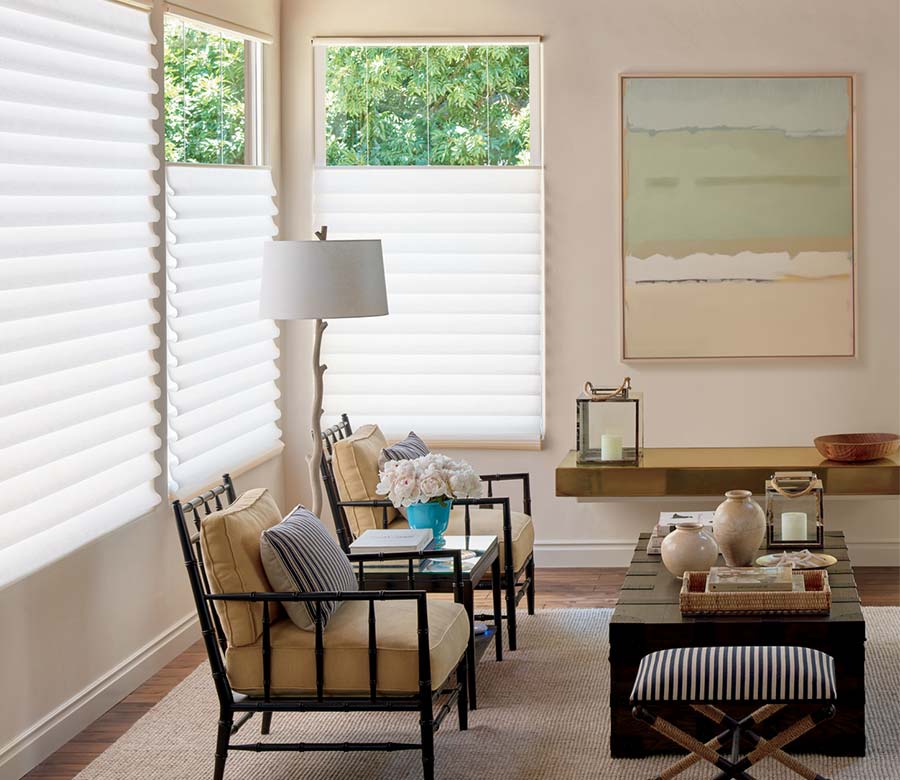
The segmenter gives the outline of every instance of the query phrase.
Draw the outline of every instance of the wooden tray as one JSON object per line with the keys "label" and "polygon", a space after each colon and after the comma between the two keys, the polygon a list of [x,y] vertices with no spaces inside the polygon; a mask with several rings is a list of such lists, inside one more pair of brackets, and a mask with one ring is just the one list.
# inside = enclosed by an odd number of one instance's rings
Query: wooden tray
{"label": "wooden tray", "polygon": [[705,591],[708,572],[685,572],[679,599],[682,615],[807,614],[829,614],[831,607],[831,592],[827,572],[823,570],[805,570],[801,572],[805,579],[806,592],[779,592],[765,591],[721,592],[709,593]]}

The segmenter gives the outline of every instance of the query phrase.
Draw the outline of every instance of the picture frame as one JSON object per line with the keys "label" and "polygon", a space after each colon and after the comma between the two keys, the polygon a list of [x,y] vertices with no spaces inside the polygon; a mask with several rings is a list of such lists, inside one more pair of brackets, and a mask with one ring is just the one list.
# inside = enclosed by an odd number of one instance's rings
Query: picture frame
{"label": "picture frame", "polygon": [[[623,361],[845,358],[856,357],[858,307],[856,89],[854,73],[715,74],[619,73],[619,183],[620,355]],[[744,225],[745,204],[762,205],[763,214],[752,213]],[[666,221],[671,217],[674,228],[667,234]],[[798,235],[787,235],[800,224]]]}

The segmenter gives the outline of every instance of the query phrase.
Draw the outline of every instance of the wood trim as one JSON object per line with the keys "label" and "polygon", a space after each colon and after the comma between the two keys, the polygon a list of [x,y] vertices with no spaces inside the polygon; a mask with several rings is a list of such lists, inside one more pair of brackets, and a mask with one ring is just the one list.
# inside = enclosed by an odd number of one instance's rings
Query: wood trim
{"label": "wood trim", "polygon": [[0,753],[0,778],[18,778],[49,756],[91,724],[143,682],[174,659],[197,639],[197,616],[192,611],[52,711],[6,745]]}
{"label": "wood trim", "polygon": [[[284,449],[284,445],[281,441],[278,445],[257,457],[237,467],[227,470],[231,477],[235,479],[280,455]],[[187,489],[179,487],[178,491],[168,494],[168,499],[170,503],[177,500],[199,495],[223,483],[220,476],[204,485],[198,486],[188,486]]]}
{"label": "wood trim", "polygon": [[[623,362],[634,363],[735,361],[834,360],[853,360],[859,358],[858,329],[859,314],[858,251],[858,144],[856,97],[856,74],[852,72],[818,72],[776,73],[754,72],[743,73],[661,72],[650,71],[646,72],[619,72],[618,77],[618,133],[619,145],[618,163],[619,185],[619,217],[618,221],[619,243],[619,346],[620,358]],[[851,304],[852,350],[849,354],[800,355],[760,355],[637,357],[627,355],[625,336],[625,267],[624,234],[625,169],[624,154],[624,80],[641,78],[791,78],[842,78],[848,80],[850,93],[850,125],[852,157],[851,168],[851,210],[852,296]]]}
{"label": "wood trim", "polygon": [[173,3],[166,2],[163,7],[166,14],[180,18],[192,24],[204,26],[215,32],[223,33],[244,40],[251,40],[270,45],[274,40],[273,36],[267,33],[241,25]]}
{"label": "wood trim", "polygon": [[543,440],[532,441],[498,440],[451,440],[427,439],[428,448],[443,449],[470,449],[495,450],[539,451],[543,450]]}
{"label": "wood trim", "polygon": [[446,36],[400,36],[319,36],[311,38],[312,46],[383,46],[400,45],[404,46],[427,45],[525,45],[541,43],[543,39],[541,35],[531,36],[486,36],[482,35],[464,36],[460,35]]}
{"label": "wood trim", "polygon": [[149,13],[152,9],[152,2],[149,0],[106,0],[109,2],[138,10],[144,11]]}

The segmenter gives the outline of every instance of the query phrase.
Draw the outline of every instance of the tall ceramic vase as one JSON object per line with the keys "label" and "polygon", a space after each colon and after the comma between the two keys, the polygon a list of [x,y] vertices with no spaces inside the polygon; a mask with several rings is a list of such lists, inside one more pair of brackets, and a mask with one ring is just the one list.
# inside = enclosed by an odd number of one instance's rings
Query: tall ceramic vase
{"label": "tall ceramic vase", "polygon": [[765,514],[758,504],[751,499],[752,493],[747,490],[732,490],[725,493],[726,500],[718,506],[714,515],[713,528],[714,536],[727,565],[733,567],[744,567],[753,565],[755,555],[765,536],[766,528]]}

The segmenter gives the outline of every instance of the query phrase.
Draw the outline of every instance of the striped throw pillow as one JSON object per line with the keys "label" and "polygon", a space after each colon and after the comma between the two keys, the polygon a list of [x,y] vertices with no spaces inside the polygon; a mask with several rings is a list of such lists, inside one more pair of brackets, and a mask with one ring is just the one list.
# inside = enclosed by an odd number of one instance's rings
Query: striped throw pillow
{"label": "striped throw pillow", "polygon": [[[358,584],[352,567],[346,556],[316,516],[302,505],[298,505],[282,522],[262,532],[260,539],[260,552],[264,568],[270,584],[276,592],[353,592],[358,590]],[[316,602],[281,602],[289,617],[300,629],[315,630]],[[322,601],[321,608],[323,627],[341,603],[336,601]]]}
{"label": "striped throw pillow", "polygon": [[430,451],[424,441],[411,430],[407,437],[403,440],[389,447],[383,448],[379,456],[379,470],[383,469],[384,465],[387,461],[410,460],[428,455]]}

